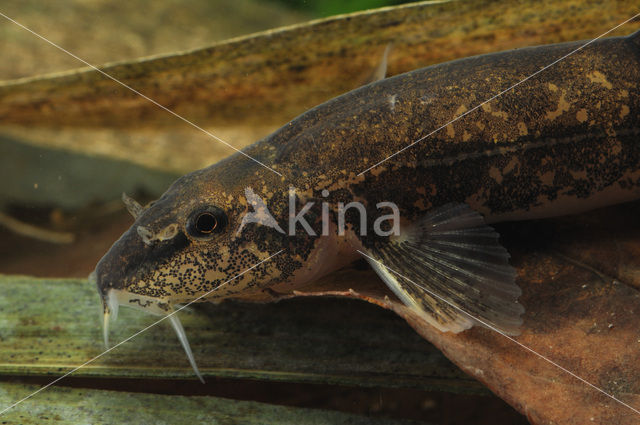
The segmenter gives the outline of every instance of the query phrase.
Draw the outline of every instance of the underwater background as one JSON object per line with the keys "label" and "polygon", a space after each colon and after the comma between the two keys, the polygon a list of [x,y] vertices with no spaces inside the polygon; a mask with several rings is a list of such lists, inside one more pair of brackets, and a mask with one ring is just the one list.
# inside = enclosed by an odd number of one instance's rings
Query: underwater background
{"label": "underwater background", "polygon": [[[99,259],[133,222],[120,199],[123,191],[144,203],[157,199],[178,176],[228,156],[234,152],[161,111],[136,110],[136,99],[98,81],[99,77],[73,74],[85,65],[21,28],[0,17],[0,281],[0,364],[0,409],[27,389],[43,385],[83,360],[82,353],[101,351],[99,298],[86,279]],[[459,57],[527,45],[584,38],[575,24],[563,27],[564,20],[553,13],[539,14],[537,2],[504,2],[504,8],[477,1],[471,6],[447,6],[446,14],[433,13],[432,26],[422,30],[435,40],[430,46],[413,36],[421,32],[409,21],[383,36],[353,35],[342,47],[336,39],[314,38],[314,29],[300,31],[299,50],[277,52],[270,61],[269,42],[276,41],[275,50],[287,45],[283,37],[266,32],[256,42],[242,36],[351,12],[410,3],[379,0],[324,1],[264,0],[175,0],[111,2],[106,0],[8,1],[0,4],[0,12],[43,35],[93,65],[112,64],[120,79],[134,86],[148,75],[176,91],[155,97],[239,148],[256,141],[314,105],[366,82],[389,42],[394,43],[389,66],[390,74]],[[45,399],[62,412],[92,408],[79,402],[85,389],[178,396],[217,397],[358,415],[378,422],[457,424],[526,424],[527,419],[457,368],[391,313],[350,301],[325,305],[333,320],[309,313],[317,304],[297,300],[276,306],[259,306],[245,316],[234,306],[209,311],[233,336],[211,350],[229,353],[220,355],[221,376],[203,385],[191,379],[188,367],[180,360],[180,372],[126,371],[129,364],[160,361],[165,352],[183,356],[168,328],[156,329],[150,338],[161,341],[155,354],[144,353],[137,359],[136,341],[130,341],[129,355],[67,378],[56,385],[78,398]],[[292,374],[268,379],[269,362],[278,356],[278,343],[312,328],[321,334],[337,327],[338,319],[360,325],[329,343],[349,346],[352,361],[384,354],[386,345],[367,346],[382,329],[394,338],[396,362],[385,373],[398,376],[396,382],[330,379],[302,382]],[[615,22],[630,9],[627,1],[609,7],[610,17],[588,2],[568,1],[563,7],[595,26],[599,19]],[[402,353],[413,359],[431,359],[434,378],[427,383],[405,379],[412,367]],[[134,312],[125,312],[121,321],[132,320],[115,338],[122,339],[147,323]],[[263,352],[233,351],[230,346],[246,344],[243,331],[263,342]],[[186,58],[177,53],[204,49],[235,37],[240,50],[222,47]],[[36,311],[13,332],[6,329],[23,304]],[[49,317],[62,315],[71,323],[90,322],[92,327],[53,329]],[[23,423],[40,423],[49,414],[46,408],[11,419]],[[261,319],[300,321],[299,328],[271,328]],[[59,302],[75,290],[86,295],[87,304]],[[325,368],[301,363],[295,373],[322,374]],[[187,67],[205,62],[209,54],[221,60],[191,74]],[[328,349],[309,358],[340,362],[338,354]],[[141,404],[151,419],[159,402],[150,398]],[[198,86],[212,68],[222,80]],[[137,60],[155,55],[166,58],[151,67]],[[245,356],[243,374],[232,369],[236,357]],[[392,24],[371,19],[372,29],[389,28]],[[108,404],[109,397],[94,396],[93,404]],[[360,423],[355,419],[335,418],[335,423]],[[236,318],[239,325],[224,324],[225,316]],[[218,89],[222,95],[209,103],[208,97]],[[279,346],[298,351],[294,341]],[[322,64],[307,72],[307,64],[315,61]],[[244,406],[227,412],[233,418]],[[251,53],[236,62],[246,47]],[[207,408],[223,410],[227,407],[210,404]],[[49,333],[60,340],[46,342]],[[477,20],[462,20],[469,16],[483,16]],[[424,46],[412,52],[411,43]],[[97,105],[85,114],[85,105]],[[542,21],[547,31],[536,29]],[[358,315],[371,315],[369,322]]]}

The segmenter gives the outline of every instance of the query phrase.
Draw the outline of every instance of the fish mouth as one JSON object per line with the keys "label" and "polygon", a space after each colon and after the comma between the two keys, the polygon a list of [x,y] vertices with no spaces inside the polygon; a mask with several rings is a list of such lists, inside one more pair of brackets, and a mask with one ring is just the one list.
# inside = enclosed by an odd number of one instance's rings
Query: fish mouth
{"label": "fish mouth", "polygon": [[157,316],[165,317],[173,313],[174,311],[170,303],[162,299],[131,293],[124,290],[111,288],[106,290],[106,292],[101,292],[103,315],[103,337],[106,348],[109,348],[109,327],[111,322],[115,322],[117,319],[119,307],[123,306],[139,310],[152,315]]}
{"label": "fish mouth", "polygon": [[[137,265],[141,263],[144,255],[144,246],[137,236],[130,229],[119,238],[99,261],[95,269],[89,276],[89,281],[96,286],[102,302],[103,320],[103,336],[105,347],[109,350],[109,326],[111,322],[116,320],[120,305],[136,307],[127,296],[127,283],[136,278]],[[151,300],[144,303],[139,302],[140,309],[144,305],[152,305]],[[150,313],[161,314],[152,310],[148,309]]]}
{"label": "fish mouth", "polygon": [[[125,342],[152,326],[166,319],[170,322],[184,350],[190,364],[195,374],[202,383],[205,383],[203,376],[200,372],[183,327],[177,315],[178,310],[174,310],[169,302],[162,299],[131,293],[124,290],[112,288],[104,290],[106,287],[100,284],[96,270],[89,275],[89,281],[97,286],[101,297],[103,313],[103,338],[105,346],[108,351]],[[163,317],[144,329],[122,341],[110,349],[109,340],[109,327],[111,322],[116,322],[120,305],[122,305],[143,311],[156,316],[161,316]]]}

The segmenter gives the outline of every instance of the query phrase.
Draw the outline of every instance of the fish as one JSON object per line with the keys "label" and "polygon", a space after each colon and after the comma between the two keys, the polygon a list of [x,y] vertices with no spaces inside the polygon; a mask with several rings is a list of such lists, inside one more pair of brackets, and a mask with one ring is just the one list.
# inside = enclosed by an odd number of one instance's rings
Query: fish
{"label": "fish", "polygon": [[628,36],[537,46],[458,59],[372,82],[310,109],[260,141],[208,167],[179,177],[159,199],[144,206],[123,194],[123,201],[135,220],[98,263],[92,276],[102,300],[105,342],[108,346],[108,325],[122,305],[169,318],[197,376],[202,379],[175,309],[193,301],[217,303],[229,299],[266,303],[301,290],[323,276],[364,257],[396,298],[441,332],[462,332],[476,325],[493,327],[509,335],[519,334],[525,309],[518,299],[521,294],[516,274],[493,223],[567,215],[640,198],[640,31]]}

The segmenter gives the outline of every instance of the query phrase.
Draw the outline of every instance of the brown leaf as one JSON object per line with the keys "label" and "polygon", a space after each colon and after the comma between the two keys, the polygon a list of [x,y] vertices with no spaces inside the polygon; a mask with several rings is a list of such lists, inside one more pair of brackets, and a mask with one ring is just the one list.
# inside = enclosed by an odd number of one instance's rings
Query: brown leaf
{"label": "brown leaf", "polygon": [[[518,47],[596,36],[634,14],[634,2],[617,2],[615,11],[606,4],[583,5],[579,2],[560,2],[556,0],[507,8],[504,3],[483,1],[409,5],[342,16],[238,38],[199,50],[101,67],[104,71],[178,113],[201,124],[229,126],[234,123],[251,124],[283,124],[299,113],[335,96],[357,87],[378,64],[387,43],[393,42],[394,48],[388,64],[392,75],[461,57]],[[93,70],[81,69],[59,75],[7,82],[0,87],[0,115],[3,123],[18,124],[130,127],[184,124],[146,100]],[[620,32],[625,35],[634,29],[630,25]],[[535,20],[529,17],[535,7]]]}
{"label": "brown leaf", "polygon": [[[237,148],[245,146],[308,109],[359,86],[378,65],[387,44],[394,43],[389,60],[389,76],[429,65],[467,56],[518,47],[595,37],[636,13],[636,4],[632,1],[589,3],[574,1],[547,0],[521,3],[482,1],[413,4],[335,17],[238,38],[193,51],[103,66],[104,71],[198,125],[218,135]],[[132,161],[157,168],[184,172],[199,168],[232,153],[231,149],[197,131],[162,109],[93,70],[85,68],[59,74],[0,83],[0,122],[4,132],[34,144],[61,147],[94,154],[125,155]],[[158,150],[158,126],[179,128],[162,139],[164,152],[169,152],[171,159],[166,161]],[[631,23],[611,35],[631,33],[639,25]],[[40,127],[36,134],[7,126]],[[183,153],[185,144],[191,149]]]}

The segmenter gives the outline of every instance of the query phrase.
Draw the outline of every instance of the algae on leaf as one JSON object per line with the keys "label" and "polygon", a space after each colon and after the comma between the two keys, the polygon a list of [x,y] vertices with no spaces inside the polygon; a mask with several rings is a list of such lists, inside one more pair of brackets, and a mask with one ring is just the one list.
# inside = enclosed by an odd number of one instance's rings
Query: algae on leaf
{"label": "algae on leaf", "polygon": [[[56,387],[52,387],[15,407],[0,416],[0,424],[25,425],[85,423],[116,424],[134,423],[139,425],[186,424],[203,423],[221,425],[258,425],[267,424],[290,425],[319,425],[324,424],[347,425],[426,425],[423,421],[395,420],[384,418],[376,418],[322,410],[271,405],[257,402],[239,401],[213,397],[164,395]],[[10,404],[38,390],[38,386],[2,383],[0,387],[0,411]]]}
{"label": "algae on leaf", "polygon": [[[304,299],[264,305],[227,302],[218,305],[196,304],[179,313],[201,371],[205,377],[247,378],[278,381],[339,384],[370,387],[432,389],[459,392],[487,393],[480,385],[453,366],[442,354],[393,314],[362,302],[352,300]],[[102,352],[101,305],[95,286],[85,280],[73,279],[40,279],[17,276],[0,276],[0,342],[0,375],[60,375]],[[105,356],[75,372],[74,376],[110,378],[119,377],[162,378],[194,378],[193,372],[169,324],[165,320]],[[121,308],[117,322],[111,324],[111,340],[114,345],[159,319],[135,310]],[[335,274],[331,279],[347,284],[353,278],[362,276],[352,271]]]}

